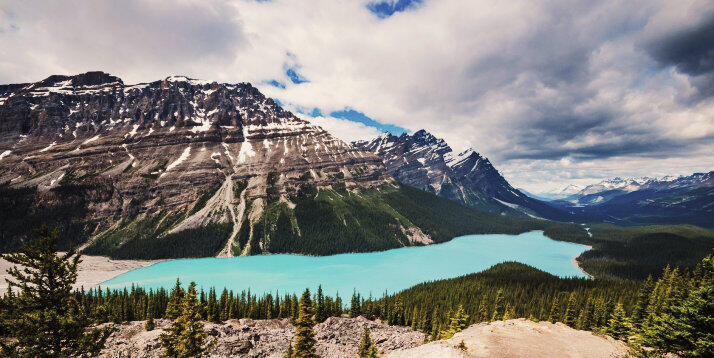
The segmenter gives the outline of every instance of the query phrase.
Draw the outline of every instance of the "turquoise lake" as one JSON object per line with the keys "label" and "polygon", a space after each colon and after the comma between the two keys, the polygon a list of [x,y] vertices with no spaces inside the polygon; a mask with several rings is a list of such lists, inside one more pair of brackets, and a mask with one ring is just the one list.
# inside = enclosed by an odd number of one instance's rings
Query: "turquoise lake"
{"label": "turquoise lake", "polygon": [[220,292],[224,287],[237,292],[250,289],[252,293],[301,293],[307,286],[312,290],[321,284],[326,294],[333,295],[337,292],[343,297],[351,297],[353,290],[367,296],[381,297],[385,291],[393,293],[422,282],[455,277],[484,270],[500,262],[517,261],[561,277],[588,277],[574,265],[573,259],[589,248],[586,246],[552,240],[543,235],[542,231],[534,231],[516,235],[471,235],[459,237],[445,243],[426,246],[401,248],[380,252],[343,254],[319,257],[284,254],[245,257],[182,259],[161,262],[147,267],[133,270],[102,283],[101,288],[121,288],[133,285],[155,289],[161,287],[170,289],[178,276],[184,284],[194,280],[203,290],[214,286]]}

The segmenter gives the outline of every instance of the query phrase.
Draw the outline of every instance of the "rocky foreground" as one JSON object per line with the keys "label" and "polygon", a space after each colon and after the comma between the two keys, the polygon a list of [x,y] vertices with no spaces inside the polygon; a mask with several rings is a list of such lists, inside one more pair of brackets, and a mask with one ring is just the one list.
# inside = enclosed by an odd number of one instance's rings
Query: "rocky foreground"
{"label": "rocky foreground", "polygon": [[[207,342],[211,347],[207,353],[207,357],[281,357],[293,339],[294,330],[288,319],[259,320],[241,319],[239,320],[230,320],[223,324],[205,323],[205,329],[208,333]],[[363,318],[332,317],[316,326],[317,352],[321,357],[353,357],[357,355],[357,349],[365,326],[371,330],[371,337],[378,347],[381,354],[415,347],[423,343],[425,335],[407,327],[391,326],[378,320],[372,321]],[[168,326],[170,322],[166,320],[156,320],[156,329],[147,332],[144,328],[144,321],[113,325],[117,329],[110,337],[100,357],[107,358],[129,357],[137,358],[158,357],[162,350],[159,338],[163,328]]]}
{"label": "rocky foreground", "polygon": [[[626,345],[609,337],[595,335],[591,332],[575,330],[559,323],[541,322],[537,323],[522,319],[476,324],[457,334],[452,339],[423,344],[425,335],[407,327],[391,326],[378,320],[371,321],[364,318],[332,317],[315,327],[317,342],[317,353],[322,357],[356,357],[361,334],[365,326],[371,330],[371,336],[378,348],[380,356],[396,358],[411,357],[607,357],[623,357],[627,351]],[[223,324],[206,323],[205,328],[208,333],[207,341],[211,347],[207,354],[208,357],[281,357],[293,337],[293,328],[287,319],[277,320],[258,320],[242,319],[229,321]],[[162,329],[170,324],[168,320],[156,320],[156,330],[146,332],[143,321],[113,325],[116,329],[109,339],[105,349],[100,356],[105,358],[126,357],[158,357],[162,350],[159,339]],[[462,339],[467,350],[458,347]]]}

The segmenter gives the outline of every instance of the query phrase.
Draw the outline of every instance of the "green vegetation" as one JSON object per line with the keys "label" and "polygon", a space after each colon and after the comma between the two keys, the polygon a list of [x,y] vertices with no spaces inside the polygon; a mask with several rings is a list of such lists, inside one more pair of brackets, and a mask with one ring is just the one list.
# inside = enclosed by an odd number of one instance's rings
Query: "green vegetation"
{"label": "green vegetation", "polygon": [[197,358],[201,357],[204,350],[203,343],[207,335],[203,328],[203,324],[200,321],[201,317],[200,313],[201,307],[197,297],[195,283],[192,282],[181,302],[180,313],[167,330],[169,332],[161,334],[160,339],[164,351],[161,357],[172,358]]}
{"label": "green vegetation", "polygon": [[200,257],[215,256],[225,245],[232,231],[232,224],[228,223],[212,223],[207,225],[183,230],[178,232],[150,238],[141,239],[133,238],[128,241],[119,248],[111,252],[110,257],[114,258],[127,259],[131,258],[148,259],[175,258]]}
{"label": "green vegetation", "polygon": [[232,231],[232,225],[228,223],[213,223],[203,226],[184,230],[174,233],[167,233],[171,227],[184,217],[183,215],[173,215],[161,214],[153,216],[144,216],[121,224],[117,229],[111,230],[99,235],[82,253],[88,254],[105,255],[119,259],[129,258],[142,259],[149,259],[215,256],[224,246]]}
{"label": "green vegetation", "polygon": [[[377,188],[361,189],[354,192],[347,191],[343,183],[333,184],[331,188],[319,188],[307,183],[301,185],[296,193],[288,198],[296,205],[291,210],[285,202],[268,201],[259,220],[254,223],[250,243],[261,243],[263,250],[272,253],[296,253],[318,255],[327,255],[346,252],[359,252],[376,251],[412,245],[404,230],[418,226],[436,242],[444,242],[461,235],[484,233],[509,233],[516,234],[532,230],[544,230],[547,235],[565,239],[586,240],[586,232],[579,225],[558,223],[543,220],[516,218],[469,209],[458,203],[406,186],[391,187],[387,185]],[[248,237],[248,229],[242,227],[240,231],[240,248],[245,247]],[[251,244],[251,252],[255,246]]]}
{"label": "green vegetation", "polygon": [[[348,252],[368,252],[421,244],[410,241],[407,230],[417,226],[435,243],[444,242],[461,235],[502,233],[517,234],[532,230],[541,230],[552,239],[590,245],[594,248],[580,256],[578,262],[585,271],[598,278],[643,279],[649,275],[658,276],[665,266],[692,267],[714,247],[714,231],[687,225],[616,226],[607,224],[590,224],[592,238],[581,225],[529,218],[506,216],[468,208],[456,202],[404,185],[348,190],[342,181],[320,189],[309,182],[310,173],[306,172],[295,182],[300,184],[297,191],[286,189],[287,197],[292,204],[281,202],[278,188],[279,174],[271,171],[267,179],[268,189],[266,200],[258,202],[263,205],[261,217],[253,222],[242,220],[235,244],[231,248],[233,254],[294,253],[314,255],[326,255]],[[149,198],[135,197],[126,211],[127,217],[116,227],[102,231],[83,252],[89,254],[108,255],[115,258],[165,258],[214,256],[223,248],[232,231],[228,224],[213,224],[172,234],[166,234],[179,221],[203,207],[218,187],[201,193],[190,213],[139,215],[141,203]],[[92,223],[87,221],[90,198],[109,195],[111,189],[104,187],[97,177],[88,177],[90,184],[73,184],[76,180],[69,174],[56,189],[43,193],[27,188],[16,189],[0,185],[0,251],[17,251],[29,227],[36,227],[44,222],[59,227],[63,238],[59,244],[62,249],[81,244],[95,228]],[[234,181],[234,196],[240,197],[247,187],[247,179]],[[247,202],[247,213],[255,203]]]}
{"label": "green vegetation", "polygon": [[583,243],[592,245],[593,249],[584,253],[579,257],[578,262],[583,269],[596,277],[609,278],[645,279],[649,275],[659,275],[667,265],[684,268],[694,266],[714,249],[714,231],[688,225],[663,225],[629,226],[625,227],[606,224],[597,224],[590,226],[593,237]]}
{"label": "green vegetation", "polygon": [[295,323],[295,342],[292,344],[293,350],[291,358],[317,358],[315,346],[316,345],[315,334],[313,330],[315,323],[313,320],[313,304],[311,300],[310,292],[307,288],[300,299],[298,317]]}
{"label": "green vegetation", "polygon": [[198,198],[191,210],[188,214],[189,217],[204,208],[208,200],[213,197],[220,187],[220,185],[217,185],[211,188],[202,190],[198,193]]}
{"label": "green vegetation", "polygon": [[376,346],[372,341],[370,335],[370,330],[365,325],[362,338],[360,343],[358,347],[358,356],[361,358],[377,358],[377,350]]}
{"label": "green vegetation", "polygon": [[72,286],[76,281],[80,257],[75,250],[71,249],[63,255],[57,255],[57,245],[59,241],[59,231],[43,228],[37,231],[37,238],[22,247],[19,253],[5,255],[5,259],[16,265],[7,272],[13,278],[8,281],[10,293],[0,302],[0,334],[11,335],[16,341],[0,341],[0,353],[5,357],[86,357],[98,355],[111,331],[90,328],[92,322],[72,292]]}
{"label": "green vegetation", "polygon": [[[420,284],[401,292],[376,299],[353,295],[349,312],[351,316],[361,315],[370,319],[379,318],[391,324],[408,326],[424,332],[432,339],[446,339],[473,323],[522,317],[537,321],[562,322],[574,328],[607,333],[621,339],[629,339],[638,344],[655,348],[657,352],[673,352],[685,357],[705,356],[714,342],[711,332],[714,286],[714,259],[710,255],[690,270],[666,268],[659,279],[640,281],[618,280],[562,279],[519,263],[502,263],[483,272],[450,279]],[[322,295],[321,288],[314,297],[306,290],[299,302],[295,295],[274,296],[269,294],[260,297],[245,291],[238,294],[224,289],[219,297],[212,288],[206,297],[205,292],[196,293],[192,284],[186,292],[178,281],[169,295],[166,290],[150,291],[133,287],[129,290],[93,290],[70,293],[68,288],[63,300],[77,305],[71,312],[80,312],[96,323],[111,321],[118,322],[158,318],[175,319],[171,339],[187,339],[186,347],[201,348],[203,332],[197,328],[187,328],[199,320],[221,321],[237,318],[289,318],[297,327],[296,341],[291,347],[291,357],[310,357],[314,352],[314,335],[311,328],[317,318],[339,316],[344,312],[341,299]],[[0,316],[4,320],[18,312],[19,297],[7,295],[0,300]],[[7,335],[15,334],[10,325],[3,324],[0,333]]]}
{"label": "green vegetation", "polygon": [[244,179],[245,180],[239,180],[233,183],[233,190],[234,198],[238,199],[242,193],[247,187],[248,183],[248,181]]}
{"label": "green vegetation", "polygon": [[39,192],[35,187],[23,188],[12,188],[6,183],[0,185],[0,252],[14,252],[20,249],[23,242],[27,240],[32,233],[31,228],[37,228],[43,225],[59,228],[61,240],[57,244],[61,250],[66,250],[71,246],[77,246],[86,240],[96,224],[86,221],[89,213],[88,205],[92,197],[104,197],[111,194],[111,187],[102,185],[99,180],[92,180],[86,184],[75,184],[70,180],[63,179],[57,187],[45,192]]}

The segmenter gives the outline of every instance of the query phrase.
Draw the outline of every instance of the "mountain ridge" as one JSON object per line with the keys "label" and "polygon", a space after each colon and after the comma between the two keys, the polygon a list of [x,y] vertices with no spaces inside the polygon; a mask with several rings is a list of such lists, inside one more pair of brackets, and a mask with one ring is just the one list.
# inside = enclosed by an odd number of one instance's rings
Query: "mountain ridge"
{"label": "mountain ridge", "polygon": [[387,171],[399,181],[406,184],[462,203],[470,207],[497,213],[533,217],[539,217],[551,219],[568,219],[568,214],[541,201],[532,198],[510,185],[487,158],[470,148],[456,154],[445,141],[422,129],[411,135],[404,133],[398,137],[386,132],[371,141],[357,141],[352,143],[357,147],[381,157]]}
{"label": "mountain ridge", "polygon": [[696,173],[676,177],[668,176],[657,178],[648,177],[636,178],[614,178],[590,185],[579,192],[551,202],[552,204],[570,212],[581,220],[601,221],[624,224],[659,223],[672,224],[683,223],[697,225],[710,228],[714,228],[714,171],[706,173]]}
{"label": "mountain ridge", "polygon": [[[247,83],[227,84],[174,76],[147,83],[127,85],[117,77],[101,72],[91,72],[74,76],[51,76],[35,83],[0,86],[0,213],[1,251],[16,250],[31,234],[31,229],[44,224],[60,228],[63,247],[78,246],[87,254],[107,255],[114,258],[158,258],[248,255],[283,252],[324,255],[345,252],[371,251],[445,241],[459,235],[478,233],[517,233],[559,225],[541,220],[518,219],[472,210],[451,201],[399,185],[390,176],[379,157],[333,137],[323,129],[293,115]],[[491,163],[470,155],[453,162],[455,170]],[[576,233],[583,236],[582,228],[567,228]]]}

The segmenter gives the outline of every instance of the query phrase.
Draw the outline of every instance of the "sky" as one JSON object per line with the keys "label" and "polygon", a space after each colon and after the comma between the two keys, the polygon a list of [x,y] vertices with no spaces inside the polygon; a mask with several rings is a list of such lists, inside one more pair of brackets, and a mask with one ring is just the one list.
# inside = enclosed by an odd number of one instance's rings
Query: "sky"
{"label": "sky", "polygon": [[0,0],[0,83],[34,82],[53,74],[74,74],[98,69],[120,77],[127,83],[149,82],[175,74],[221,82],[250,82],[288,109],[348,141],[373,137],[386,130],[397,134],[425,129],[444,139],[457,151],[470,147],[486,156],[514,186],[538,193],[552,191],[571,183],[587,184],[615,176],[664,176],[714,170],[714,2],[707,0],[598,1],[594,0],[467,1],[457,0],[184,0],[66,1]]}

